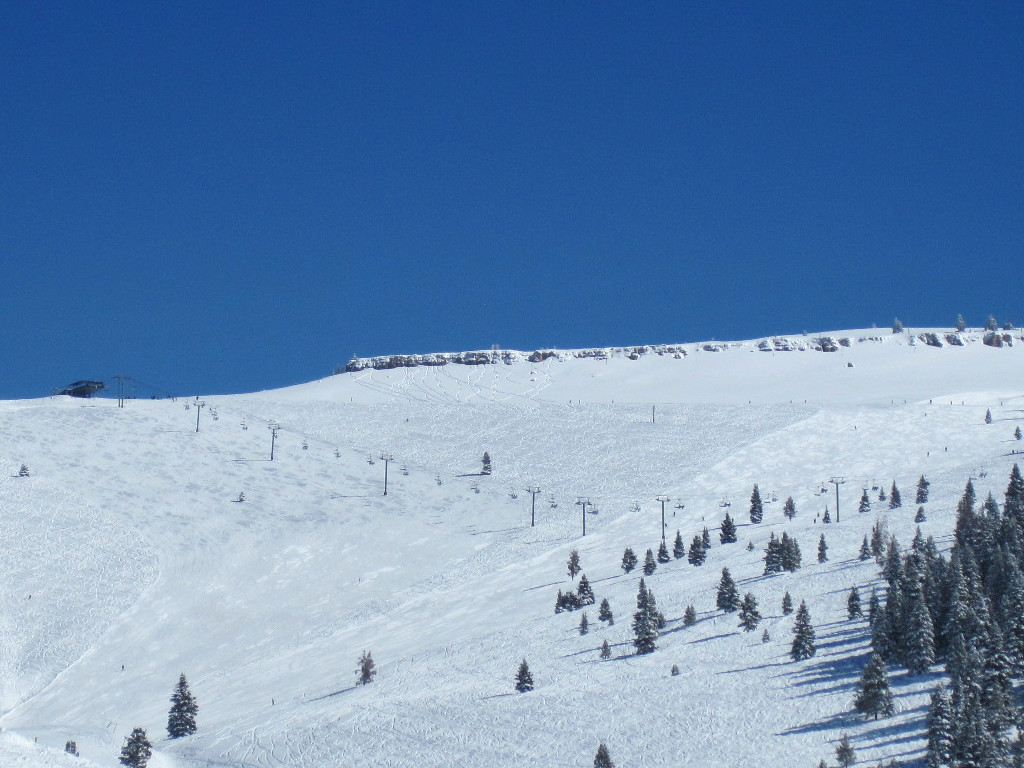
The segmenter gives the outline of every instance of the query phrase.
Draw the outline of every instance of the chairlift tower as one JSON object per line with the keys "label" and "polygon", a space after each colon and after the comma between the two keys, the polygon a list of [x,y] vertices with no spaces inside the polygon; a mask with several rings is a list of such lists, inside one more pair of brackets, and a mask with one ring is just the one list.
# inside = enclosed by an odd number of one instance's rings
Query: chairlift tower
{"label": "chairlift tower", "polygon": [[582,506],[582,535],[586,536],[586,510],[587,506],[592,504],[588,497],[577,497],[576,505]]}
{"label": "chairlift tower", "polygon": [[194,404],[196,408],[197,412],[196,428],[195,430],[197,434],[199,432],[200,422],[200,416],[202,407],[206,405],[205,401],[202,401],[197,398]]}
{"label": "chairlift tower", "polygon": [[665,506],[666,502],[670,501],[670,497],[666,495],[662,494],[656,497],[656,500],[660,502],[661,506],[661,539],[664,544],[666,540]]}
{"label": "chairlift tower", "polygon": [[839,499],[839,486],[845,482],[844,477],[832,477],[828,482],[835,484],[836,496],[836,523],[838,524],[840,520]]}
{"label": "chairlift tower", "polygon": [[388,495],[388,468],[389,462],[393,460],[394,458],[392,454],[382,452],[379,457],[385,464],[384,486],[383,495]]}
{"label": "chairlift tower", "polygon": [[270,429],[272,434],[272,439],[270,455],[270,459],[271,463],[274,459],[274,456],[276,439],[276,435],[280,427],[279,423],[274,422],[268,423],[268,429]]}
{"label": "chairlift tower", "polygon": [[531,494],[531,527],[535,527],[535,504],[536,496],[541,490],[539,486],[531,486],[525,489],[527,492]]}

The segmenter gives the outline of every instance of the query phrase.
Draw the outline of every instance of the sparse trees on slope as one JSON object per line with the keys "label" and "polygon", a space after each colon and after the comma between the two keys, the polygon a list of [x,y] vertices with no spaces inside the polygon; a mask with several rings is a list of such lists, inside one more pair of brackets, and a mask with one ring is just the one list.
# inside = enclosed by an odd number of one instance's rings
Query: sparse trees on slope
{"label": "sparse trees on slope", "polygon": [[515,677],[515,690],[520,693],[532,691],[534,688],[534,683],[532,675],[528,666],[527,660],[524,658],[521,663]]}
{"label": "sparse trees on slope", "polygon": [[182,673],[170,699],[172,705],[169,711],[167,729],[169,737],[173,739],[193,734],[197,731],[196,717],[198,710],[198,705],[187,683],[186,676]]}
{"label": "sparse trees on slope", "polygon": [[607,598],[603,598],[599,606],[598,619],[603,622],[608,622],[609,626],[614,625],[614,617]]}
{"label": "sparse trees on slope", "polygon": [[858,683],[858,692],[853,703],[857,710],[869,717],[876,719],[880,716],[887,717],[894,714],[894,710],[885,662],[879,654],[875,653],[865,667],[862,675]]}
{"label": "sparse trees on slope", "polygon": [[152,746],[146,735],[146,731],[140,727],[136,727],[126,739],[119,757],[119,762],[127,768],[146,768],[152,753]]}
{"label": "sparse trees on slope", "polygon": [[627,547],[624,551],[621,563],[621,567],[625,573],[631,572],[635,567],[638,561],[637,557],[631,548]]}
{"label": "sparse trees on slope", "polygon": [[793,632],[794,636],[791,648],[790,654],[794,661],[806,660],[814,656],[816,652],[815,643],[815,633],[810,621],[810,616],[805,602],[803,600],[797,611]]}
{"label": "sparse trees on slope", "polygon": [[758,485],[755,484],[751,495],[750,504],[750,510],[749,515],[751,523],[758,524],[762,522],[763,516],[763,503],[759,491]]}

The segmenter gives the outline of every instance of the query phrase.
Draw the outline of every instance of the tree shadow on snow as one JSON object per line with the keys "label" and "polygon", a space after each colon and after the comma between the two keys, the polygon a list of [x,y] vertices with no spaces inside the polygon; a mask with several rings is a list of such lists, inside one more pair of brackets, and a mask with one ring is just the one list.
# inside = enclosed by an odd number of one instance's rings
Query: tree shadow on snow
{"label": "tree shadow on snow", "polygon": [[316,697],[308,699],[309,702],[321,701],[338,696],[342,694],[356,689],[358,687],[354,685],[349,687]]}

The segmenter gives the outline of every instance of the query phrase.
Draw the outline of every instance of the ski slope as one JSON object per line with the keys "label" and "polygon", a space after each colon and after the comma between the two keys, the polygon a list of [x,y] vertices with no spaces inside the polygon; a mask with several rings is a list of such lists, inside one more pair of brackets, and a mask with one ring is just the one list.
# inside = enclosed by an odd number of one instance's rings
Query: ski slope
{"label": "ski slope", "polygon": [[[873,329],[830,334],[853,342],[835,351],[760,351],[757,341],[687,346],[685,355],[577,357],[568,351],[538,362],[366,369],[272,392],[171,400],[43,399],[0,403],[0,521],[6,553],[0,564],[0,727],[0,766],[115,765],[123,739],[136,725],[146,728],[155,750],[151,766],[556,766],[589,766],[601,740],[619,766],[815,765],[847,731],[862,763],[920,758],[926,698],[940,673],[915,679],[891,670],[899,713],[892,719],[866,722],[852,714],[853,689],[870,647],[867,623],[846,620],[846,593],[856,584],[865,598],[879,578],[875,563],[856,560],[861,540],[878,519],[907,544],[914,534],[914,485],[922,473],[933,483],[923,531],[948,548],[955,504],[968,477],[1000,499],[1019,444],[1012,431],[1024,418],[1024,342],[993,349],[967,333],[964,346],[933,347]],[[621,572],[622,549],[656,549],[662,532],[659,494],[665,494],[669,543],[679,529],[686,544],[707,525],[714,541],[705,566],[674,560],[646,579],[669,623],[652,655],[632,655],[630,624],[640,572]],[[579,612],[554,615],[555,594],[571,587],[565,561],[576,548],[598,600],[609,598],[616,624],[603,627],[590,607],[590,633],[578,635]],[[756,632],[742,633],[735,615],[715,611],[715,589],[725,566],[766,617]],[[164,730],[171,689],[184,671],[199,702],[199,733],[170,742]],[[789,660],[792,617],[780,615],[785,591],[810,607],[819,653],[804,663]],[[763,548],[770,534],[786,530],[802,545],[804,567],[795,573],[763,577]],[[872,494],[872,514],[856,513],[860,490],[897,482],[904,508],[891,511]],[[379,671],[372,685],[355,687],[354,665],[362,650],[371,650]],[[739,524],[739,543],[720,547],[716,530],[727,509]],[[512,676],[525,656],[538,687],[515,695]],[[766,501],[764,522],[748,523],[749,495],[756,481]],[[835,515],[835,478],[841,477],[839,523],[820,523],[825,506]],[[793,496],[799,513],[791,523],[780,514],[784,498]],[[682,614],[689,603],[698,611],[698,624],[683,629]],[[825,532],[830,562],[816,563],[817,541]],[[479,475],[484,450],[494,459],[493,475]],[[81,760],[61,754],[68,738],[78,744]],[[529,486],[541,487],[531,528]],[[591,502],[583,537],[581,497]],[[383,454],[392,454],[385,496]],[[270,462],[271,422],[279,425]],[[613,658],[597,657],[606,638]]]}

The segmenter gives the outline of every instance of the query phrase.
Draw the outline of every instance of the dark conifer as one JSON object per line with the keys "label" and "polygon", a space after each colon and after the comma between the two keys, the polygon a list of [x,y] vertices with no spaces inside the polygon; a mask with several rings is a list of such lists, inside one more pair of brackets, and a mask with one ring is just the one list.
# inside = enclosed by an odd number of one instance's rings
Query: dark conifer
{"label": "dark conifer", "polygon": [[481,474],[486,475],[492,474],[492,465],[491,458],[488,452],[485,451],[482,458],[482,470]]}
{"label": "dark conifer", "polygon": [[575,579],[576,576],[581,570],[580,556],[578,550],[573,549],[570,554],[567,564],[567,569],[570,579]]}
{"label": "dark conifer", "polygon": [[801,553],[799,545],[794,537],[789,537],[787,533],[783,532],[782,537],[779,543],[780,559],[783,570],[790,572],[794,572],[801,567]]}
{"label": "dark conifer", "polygon": [[721,524],[720,533],[720,541],[722,545],[737,542],[736,525],[727,511]]}
{"label": "dark conifer", "polygon": [[690,549],[687,556],[688,562],[693,565],[698,566],[703,565],[706,559],[707,549],[704,544],[701,536],[695,535],[691,543]]}
{"label": "dark conifer", "polygon": [[534,681],[528,665],[527,661],[524,657],[515,677],[515,690],[520,693],[527,692],[534,690]]}
{"label": "dark conifer", "polygon": [[806,660],[814,656],[816,652],[815,643],[815,635],[806,604],[803,600],[797,610],[795,623],[793,629],[794,638],[791,647],[790,654],[794,661]]}
{"label": "dark conifer", "polygon": [[631,548],[627,547],[624,551],[621,563],[621,568],[627,573],[631,572],[635,567],[638,561],[637,557]]}
{"label": "dark conifer", "polygon": [[589,623],[587,615],[585,611],[583,611],[581,617],[580,622],[578,626],[578,629],[580,636],[588,634],[589,630]]}
{"label": "dark conifer", "polygon": [[745,632],[754,631],[762,618],[758,610],[758,604],[756,598],[749,592],[744,595],[739,607],[739,625]]}
{"label": "dark conifer", "polygon": [[823,563],[828,561],[827,551],[828,547],[825,538],[824,534],[821,534],[818,545],[817,552],[817,558],[819,563]]}
{"label": "dark conifer", "polygon": [[905,619],[906,626],[903,632],[903,661],[911,675],[925,674],[935,662],[935,643],[933,622],[923,591],[923,586],[918,584],[911,591],[907,598],[908,606]]}
{"label": "dark conifer", "polygon": [[870,511],[870,507],[871,503],[867,493],[867,489],[864,489],[860,500],[858,509],[859,513],[865,513]]}
{"label": "dark conifer", "polygon": [[1016,426],[1014,433],[1014,438],[1018,441],[1024,438],[1024,433],[1021,432],[1020,426]]}
{"label": "dark conifer", "polygon": [[793,602],[790,594],[787,590],[784,594],[781,603],[781,608],[783,615],[790,615],[793,611]]}
{"label": "dark conifer", "polygon": [[696,623],[697,618],[694,606],[691,604],[687,606],[684,612],[683,619],[683,623],[684,627],[689,627]]}
{"label": "dark conifer", "polygon": [[1005,495],[1004,515],[1024,527],[1024,478],[1016,462],[1011,471],[1009,483]]}
{"label": "dark conifer", "polygon": [[664,564],[670,562],[671,558],[668,551],[667,545],[664,539],[660,544],[656,558],[658,563]]}
{"label": "dark conifer", "polygon": [[893,480],[890,493],[889,508],[892,509],[900,508],[902,506],[901,495],[895,483],[895,480]]}
{"label": "dark conifer", "polygon": [[851,620],[862,617],[862,612],[861,601],[858,589],[855,585],[854,587],[852,587],[848,597],[848,618]]}
{"label": "dark conifer", "polygon": [[870,559],[871,555],[870,546],[868,542],[867,536],[865,536],[860,550],[859,557],[860,560],[863,561]]}
{"label": "dark conifer", "polygon": [[762,522],[763,516],[763,504],[757,484],[755,484],[751,495],[750,504],[750,512],[749,514],[751,523],[758,524]]}
{"label": "dark conifer", "polygon": [[869,600],[868,617],[869,624],[874,625],[877,619],[881,614],[880,600],[876,590],[873,586]]}
{"label": "dark conifer", "polygon": [[682,539],[680,531],[677,530],[673,546],[673,557],[676,559],[681,559],[685,556],[686,552],[685,546]]}
{"label": "dark conifer", "polygon": [[650,548],[646,551],[643,569],[643,573],[647,576],[651,576],[656,571],[657,565],[654,555]]}
{"label": "dark conifer", "polygon": [[603,622],[608,622],[609,626],[614,625],[614,618],[607,598],[603,598],[599,606],[598,619]]}
{"label": "dark conifer", "polygon": [[716,604],[718,608],[726,612],[736,611],[739,606],[740,600],[736,585],[729,572],[728,568],[723,568],[721,577],[717,592]]}
{"label": "dark conifer", "polygon": [[608,749],[604,743],[600,743],[596,754],[594,758],[594,768],[614,768],[614,764],[610,757]]}
{"label": "dark conifer", "polygon": [[927,748],[926,757],[928,768],[945,768],[952,765],[954,757],[954,748],[955,724],[952,704],[948,691],[943,685],[939,684],[931,694],[930,703],[927,719]]}
{"label": "dark conifer", "polygon": [[915,523],[921,523],[926,522],[926,516],[925,511],[923,506],[919,506],[916,514],[914,519]]}
{"label": "dark conifer", "polygon": [[796,508],[792,496],[789,496],[785,501],[783,509],[783,513],[787,518],[791,520],[795,517],[796,513]]}
{"label": "dark conifer", "polygon": [[765,550],[764,561],[765,563],[764,574],[778,573],[782,571],[782,555],[779,541],[775,537],[774,532],[772,532]]}
{"label": "dark conifer", "polygon": [[870,541],[871,553],[880,564],[883,560],[885,551],[885,536],[883,528],[879,523],[875,523],[872,528]]}
{"label": "dark conifer", "polygon": [[707,528],[708,527],[704,527],[701,536],[702,544],[706,552],[711,546],[711,539],[710,534]]}
{"label": "dark conifer", "polygon": [[856,761],[855,751],[850,742],[848,735],[844,733],[839,743],[836,747],[836,758],[838,765],[842,768],[850,768]]}
{"label": "dark conifer", "polygon": [[992,424],[993,422],[993,418],[990,409],[987,409],[986,412],[984,420],[986,424]]}
{"label": "dark conifer", "polygon": [[197,703],[189,688],[185,675],[182,672],[170,700],[172,704],[168,717],[167,730],[169,737],[173,739],[193,734],[197,731],[196,717],[198,710]]}
{"label": "dark conifer", "polygon": [[826,505],[822,519],[823,524],[831,524],[832,520],[828,507]]}
{"label": "dark conifer", "polygon": [[921,475],[917,484],[917,487],[915,499],[915,503],[920,505],[921,504],[927,503],[929,495],[929,488],[930,484],[923,475]]}
{"label": "dark conifer", "polygon": [[373,681],[376,674],[375,663],[369,651],[363,651],[357,663],[357,668],[356,672],[358,685],[366,685]]}
{"label": "dark conifer", "polygon": [[658,633],[656,619],[651,613],[648,592],[643,578],[640,578],[637,600],[637,610],[634,614],[632,627],[634,634],[634,646],[638,654],[652,653],[655,649]]}
{"label": "dark conifer", "polygon": [[600,656],[601,659],[606,659],[610,658],[611,652],[610,646],[607,639],[604,639],[601,647]]}
{"label": "dark conifer", "polygon": [[865,667],[858,683],[858,692],[854,701],[855,708],[866,716],[876,719],[880,716],[887,717],[895,714],[885,662],[881,656],[876,653],[872,655],[871,659]]}
{"label": "dark conifer", "polygon": [[136,727],[126,739],[119,757],[119,762],[127,768],[146,768],[152,753],[152,746],[146,735],[146,731],[140,727]]}
{"label": "dark conifer", "polygon": [[576,593],[577,604],[580,606],[592,605],[595,601],[595,597],[593,591],[585,574],[582,574],[579,583]]}

